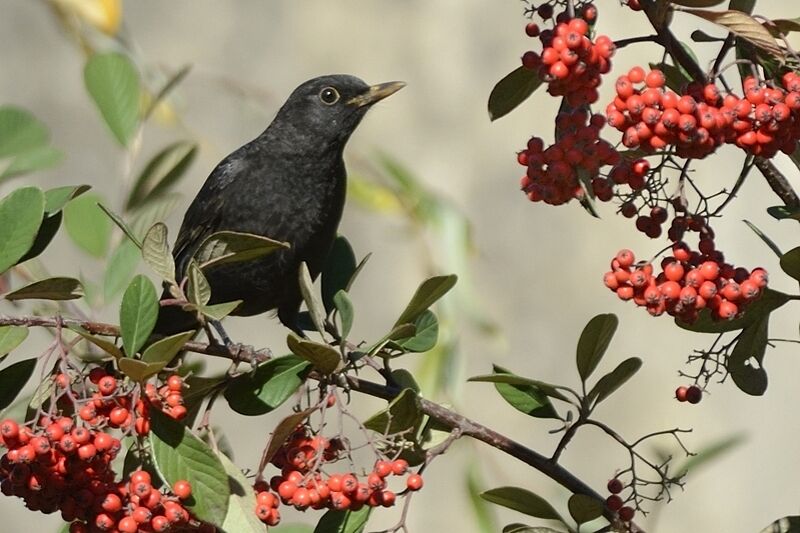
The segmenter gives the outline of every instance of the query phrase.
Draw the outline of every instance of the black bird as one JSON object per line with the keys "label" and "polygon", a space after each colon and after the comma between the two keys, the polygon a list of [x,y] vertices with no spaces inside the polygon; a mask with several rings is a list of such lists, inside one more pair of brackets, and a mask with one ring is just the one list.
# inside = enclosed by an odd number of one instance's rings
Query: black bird
{"label": "black bird", "polygon": [[[391,82],[370,86],[357,77],[346,75],[328,75],[309,80],[295,89],[266,130],[253,140],[227,156],[212,172],[187,210],[174,247],[176,278],[180,281],[186,274],[190,260],[204,239],[215,232],[227,230],[261,235],[291,244],[289,248],[250,261],[212,267],[205,273],[211,287],[211,304],[242,300],[234,315],[249,316],[276,309],[280,322],[298,332],[297,318],[302,299],[297,279],[300,262],[307,262],[312,279],[318,275],[335,238],[345,202],[346,180],[343,151],[348,139],[372,105],[402,88],[404,82]],[[175,306],[163,306],[154,332],[168,335],[198,327],[196,316]]]}

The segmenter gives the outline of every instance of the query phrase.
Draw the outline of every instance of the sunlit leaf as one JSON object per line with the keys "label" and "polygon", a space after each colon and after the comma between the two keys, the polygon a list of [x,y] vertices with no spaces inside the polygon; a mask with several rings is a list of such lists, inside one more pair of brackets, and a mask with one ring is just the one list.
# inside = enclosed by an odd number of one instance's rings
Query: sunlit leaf
{"label": "sunlit leaf", "polygon": [[89,342],[100,348],[100,349],[118,359],[124,357],[122,350],[113,343],[101,337],[92,335],[81,328],[75,327],[69,327],[70,330],[73,331],[81,336]]}
{"label": "sunlit leaf", "polygon": [[120,326],[122,339],[126,354],[130,357],[134,356],[143,345],[153,331],[158,314],[159,306],[156,291],[151,281],[143,275],[137,275],[129,285],[123,296],[120,311]]}
{"label": "sunlit leaf", "polygon": [[79,298],[83,296],[83,289],[79,280],[73,278],[63,277],[55,277],[33,282],[25,286],[5,295],[4,298],[8,300],[44,299],[49,300],[70,300]]}
{"label": "sunlit leaf", "polygon": [[354,307],[347,293],[343,290],[339,290],[333,297],[333,301],[341,322],[341,333],[342,339],[346,339],[351,331],[354,315]]}
{"label": "sunlit leaf", "polygon": [[520,512],[538,518],[562,521],[563,520],[553,506],[541,497],[525,489],[508,486],[493,489],[483,492],[480,496],[484,499],[491,502]]}
{"label": "sunlit leaf", "polygon": [[140,89],[138,72],[129,58],[122,54],[115,52],[95,54],[91,56],[84,69],[84,80],[88,91],[106,123],[115,137],[122,146],[127,146],[137,129],[139,121]]}
{"label": "sunlit leaf", "polygon": [[142,354],[142,361],[150,363],[164,362],[169,363],[181,350],[185,343],[193,338],[195,331],[188,331],[169,336],[159,340],[148,346]]}
{"label": "sunlit leaf", "polygon": [[334,348],[326,344],[323,344],[299,338],[295,334],[291,333],[287,336],[287,344],[291,352],[312,363],[315,368],[324,374],[330,374],[336,371],[342,363],[342,358],[340,353]]}
{"label": "sunlit leaf", "polygon": [[162,279],[175,283],[175,263],[168,244],[168,231],[166,225],[160,222],[153,225],[146,234],[142,242],[142,256],[144,260]]}
{"label": "sunlit leaf", "polygon": [[[230,495],[227,513],[224,521],[221,525],[222,531],[234,533],[264,533],[264,525],[256,516],[253,510],[257,504],[255,494],[252,488],[252,483],[232,461],[225,455],[220,453],[218,456],[228,476]],[[281,531],[285,530],[282,525]]]}
{"label": "sunlit leaf", "polygon": [[86,252],[95,257],[102,258],[107,253],[110,242],[112,230],[112,222],[98,205],[102,198],[94,193],[86,193],[69,202],[64,208],[64,224],[68,234],[77,245]]}
{"label": "sunlit leaf", "polygon": [[263,236],[245,233],[229,231],[220,231],[209,236],[202,242],[194,256],[198,264],[204,269],[223,264],[243,261],[247,261],[261,257],[279,250],[289,248],[289,243],[276,241]]}
{"label": "sunlit leaf", "polygon": [[325,309],[321,300],[314,289],[312,279],[306,263],[302,262],[298,270],[298,280],[301,294],[316,330],[322,334],[325,330]]}
{"label": "sunlit leaf", "polygon": [[424,281],[417,289],[410,302],[395,323],[395,326],[408,323],[412,323],[426,310],[449,291],[457,283],[457,277],[454,273],[450,275],[436,276]]}
{"label": "sunlit leaf", "polygon": [[320,519],[313,533],[362,533],[364,530],[372,509],[368,506],[364,506],[360,510],[354,511],[348,510],[344,511],[330,510],[325,513]]}
{"label": "sunlit leaf", "polygon": [[405,389],[395,398],[390,402],[387,408],[372,416],[363,423],[364,427],[382,434],[393,434],[419,428],[423,420],[423,414],[419,407],[417,399],[418,397],[417,393],[411,389]]}
{"label": "sunlit leaf", "polygon": [[188,270],[188,277],[187,296],[190,302],[199,306],[204,306],[210,301],[211,291],[210,285],[201,270],[195,262],[190,262]]}
{"label": "sunlit leaf", "polygon": [[19,326],[0,326],[0,361],[23,342],[27,338],[29,331],[27,327]]}
{"label": "sunlit leaf", "polygon": [[294,354],[273,359],[259,365],[255,371],[243,374],[231,380],[225,391],[225,397],[232,409],[241,414],[249,416],[256,416],[270,412],[284,403],[287,399],[293,395],[304,381],[312,365],[306,360]]}
{"label": "sunlit leaf", "polygon": [[0,201],[0,274],[19,262],[33,245],[44,215],[44,195],[41,190],[35,187],[26,187],[12,192]]}
{"label": "sunlit leaf", "polygon": [[117,247],[111,255],[108,261],[103,286],[104,302],[109,303],[115,299],[127,286],[132,278],[141,258],[141,252],[131,240],[125,238]]}
{"label": "sunlit leaf", "polygon": [[725,11],[709,11],[697,9],[686,9],[685,11],[699,17],[711,22],[722,26],[739,37],[766,51],[775,56],[780,57],[784,54],[774,38],[762,24],[750,16],[740,11],[733,10]]}

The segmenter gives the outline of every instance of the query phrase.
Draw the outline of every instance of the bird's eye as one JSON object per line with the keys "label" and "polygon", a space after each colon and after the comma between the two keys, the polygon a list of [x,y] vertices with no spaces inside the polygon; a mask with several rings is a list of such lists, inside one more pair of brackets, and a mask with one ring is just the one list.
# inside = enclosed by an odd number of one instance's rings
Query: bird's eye
{"label": "bird's eye", "polygon": [[338,92],[335,88],[331,87],[326,87],[320,92],[319,97],[322,102],[327,105],[333,105],[339,100],[340,96]]}

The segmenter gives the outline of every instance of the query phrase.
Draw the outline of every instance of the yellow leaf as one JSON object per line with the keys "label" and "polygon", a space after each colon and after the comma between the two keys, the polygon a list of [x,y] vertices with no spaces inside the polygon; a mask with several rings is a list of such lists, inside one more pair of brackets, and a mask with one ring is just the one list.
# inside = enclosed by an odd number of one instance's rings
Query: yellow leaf
{"label": "yellow leaf", "polygon": [[109,35],[115,35],[119,29],[121,23],[122,13],[122,0],[52,0],[64,10],[73,14],[103,32]]}

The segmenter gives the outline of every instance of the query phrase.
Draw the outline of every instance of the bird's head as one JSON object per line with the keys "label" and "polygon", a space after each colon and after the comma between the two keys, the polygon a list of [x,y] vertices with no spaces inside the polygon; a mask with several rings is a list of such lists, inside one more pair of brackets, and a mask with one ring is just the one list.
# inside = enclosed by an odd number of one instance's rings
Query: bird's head
{"label": "bird's head", "polygon": [[312,135],[319,141],[323,139],[343,143],[355,129],[367,111],[372,105],[396,92],[406,85],[402,82],[389,82],[370,86],[360,79],[349,75],[328,75],[309,80],[295,89],[278,113],[274,122],[290,126],[307,135]]}

